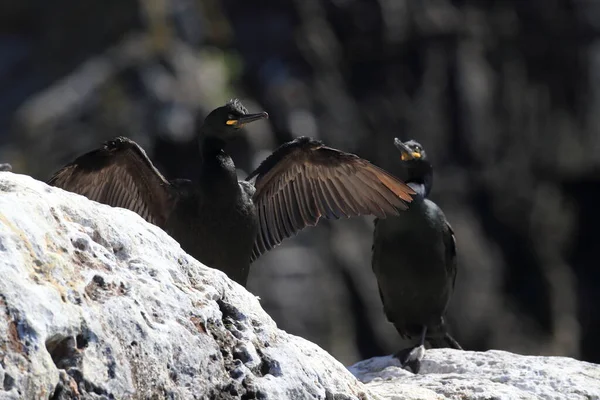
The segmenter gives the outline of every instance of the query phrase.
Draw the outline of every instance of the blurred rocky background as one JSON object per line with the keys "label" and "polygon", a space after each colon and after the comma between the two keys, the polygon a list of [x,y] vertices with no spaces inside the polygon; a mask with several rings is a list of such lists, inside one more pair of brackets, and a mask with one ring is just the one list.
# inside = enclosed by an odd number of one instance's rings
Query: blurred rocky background
{"label": "blurred rocky background", "polygon": [[[457,234],[460,272],[448,317],[454,335],[467,350],[503,349],[526,354],[563,355],[600,363],[600,266],[595,251],[600,223],[600,2],[595,0],[265,0],[258,2],[226,0],[72,0],[40,1],[5,0],[0,3],[0,162],[12,162],[14,171],[45,180],[58,168],[115,135],[125,135],[139,142],[168,177],[192,177],[197,169],[197,149],[193,141],[194,127],[212,109],[235,95],[252,111],[268,110],[270,121],[252,126],[229,148],[243,177],[278,145],[299,135],[314,136],[333,146],[362,156],[398,174],[398,155],[392,145],[393,137],[418,139],[425,147],[436,168],[432,197],[444,209]],[[368,357],[391,353],[404,345],[384,316],[370,264],[372,220],[365,218],[321,224],[288,241],[253,265],[249,286],[282,329],[318,343],[346,365]]]}

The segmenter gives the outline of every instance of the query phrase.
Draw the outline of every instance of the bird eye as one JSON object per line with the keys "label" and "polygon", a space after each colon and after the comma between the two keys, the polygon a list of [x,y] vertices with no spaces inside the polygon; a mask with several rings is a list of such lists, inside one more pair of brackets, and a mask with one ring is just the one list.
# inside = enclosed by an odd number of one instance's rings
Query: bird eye
{"label": "bird eye", "polygon": [[230,114],[227,118],[226,125],[233,125],[237,124],[238,120],[235,116]]}

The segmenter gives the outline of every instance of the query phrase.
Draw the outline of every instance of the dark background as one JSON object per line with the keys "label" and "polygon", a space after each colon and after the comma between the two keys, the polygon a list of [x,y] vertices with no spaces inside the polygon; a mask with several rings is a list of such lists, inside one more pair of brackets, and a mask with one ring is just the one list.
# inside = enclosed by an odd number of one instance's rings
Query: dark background
{"label": "dark background", "polygon": [[[114,136],[125,135],[139,142],[168,177],[192,177],[198,167],[197,147],[193,141],[195,121],[231,97],[239,97],[252,112],[267,110],[271,120],[252,125],[229,147],[242,178],[278,145],[301,134],[316,137],[335,147],[358,154],[397,174],[399,157],[392,145],[393,136],[421,141],[434,164],[435,176],[432,198],[442,206],[457,235],[459,258],[457,287],[448,316],[454,334],[467,350],[503,349],[526,354],[564,355],[600,363],[600,293],[600,270],[596,256],[600,185],[600,0],[503,0],[499,1],[401,0],[264,0],[255,2],[226,0],[63,0],[47,1],[3,0],[0,4],[0,161],[13,163],[14,170],[44,180],[65,163]],[[249,286],[281,328],[316,342],[346,365],[371,356],[389,354],[404,345],[385,319],[370,266],[372,219],[361,218],[329,223],[305,231],[253,264]]]}

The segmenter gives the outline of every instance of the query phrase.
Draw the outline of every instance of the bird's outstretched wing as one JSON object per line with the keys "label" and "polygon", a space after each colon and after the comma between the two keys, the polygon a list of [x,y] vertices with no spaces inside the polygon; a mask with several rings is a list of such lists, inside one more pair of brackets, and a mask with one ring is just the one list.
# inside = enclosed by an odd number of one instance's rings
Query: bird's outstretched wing
{"label": "bird's outstretched wing", "polygon": [[281,146],[260,165],[246,180],[256,177],[255,185],[256,189],[253,199],[256,206],[259,220],[259,231],[253,250],[252,261],[304,228],[316,225],[320,218],[334,219],[364,215],[374,215],[380,218],[398,215],[400,211],[407,208],[407,203],[412,201],[413,190],[386,171],[355,155],[327,147],[320,142],[306,137],[302,137]]}
{"label": "bird's outstretched wing", "polygon": [[150,223],[163,227],[168,216],[171,188],[170,184],[153,165],[142,148],[136,142],[124,137],[118,137],[105,143],[102,148],[94,150],[79,157],[55,173],[46,183],[84,196],[92,200],[112,206],[126,208],[137,213]]}

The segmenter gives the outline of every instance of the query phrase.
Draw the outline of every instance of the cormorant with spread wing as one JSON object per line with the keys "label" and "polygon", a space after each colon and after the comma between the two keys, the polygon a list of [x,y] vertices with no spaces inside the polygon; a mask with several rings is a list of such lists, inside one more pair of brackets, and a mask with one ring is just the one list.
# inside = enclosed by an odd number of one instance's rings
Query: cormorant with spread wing
{"label": "cormorant with spread wing", "polygon": [[388,320],[393,323],[401,337],[411,338],[415,336],[420,338],[419,346],[402,350],[396,354],[403,365],[418,373],[421,359],[425,350],[424,345],[426,340],[434,347],[462,348],[448,333],[444,320],[444,316],[454,289],[457,270],[456,245],[454,233],[443,212],[436,204],[427,198],[432,186],[433,172],[432,167],[422,146],[415,141],[403,142],[396,138],[394,143],[401,153],[402,165],[406,174],[405,181],[417,194],[407,210],[397,216],[383,220],[376,219],[373,242],[372,267],[377,279],[384,310]]}
{"label": "cormorant with spread wing", "polygon": [[154,166],[141,147],[127,138],[120,137],[108,142],[101,148],[87,153],[61,169],[47,183],[109,205],[130,209],[148,221],[162,228],[181,244],[183,249],[205,265],[222,270],[232,279],[245,287],[251,262],[303,228],[316,225],[320,218],[334,219],[371,214],[381,218],[399,214],[412,199],[413,190],[390,174],[358,156],[331,148],[304,136],[282,145],[272,154],[244,181],[238,181],[233,161],[224,150],[227,141],[245,124],[269,117],[266,112],[249,114],[239,100],[235,99],[214,110],[206,117],[197,134],[202,159],[199,174],[194,181],[179,179],[168,181]]}

